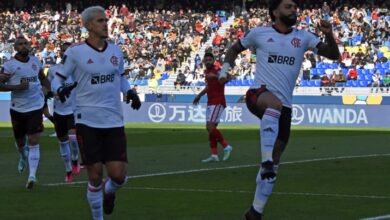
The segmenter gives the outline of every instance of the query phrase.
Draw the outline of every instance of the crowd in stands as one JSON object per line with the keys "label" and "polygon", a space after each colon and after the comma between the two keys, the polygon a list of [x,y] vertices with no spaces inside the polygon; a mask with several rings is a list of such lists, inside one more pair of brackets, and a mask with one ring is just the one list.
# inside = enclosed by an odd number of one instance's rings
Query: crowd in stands
{"label": "crowd in stands", "polygon": [[[329,4],[324,1],[322,5],[305,3],[305,8],[299,10],[299,22],[296,28],[309,30],[324,39],[317,27],[320,19],[324,19],[332,23],[336,40],[339,45],[342,55],[339,62],[333,62],[322,57],[318,56],[311,52],[307,52],[302,66],[301,75],[297,82],[297,86],[310,87],[319,86],[330,87],[368,87],[389,86],[390,70],[390,16],[389,5],[383,2],[377,1],[372,1],[371,3],[355,4],[360,2],[350,2],[350,4],[340,1],[334,1]],[[213,44],[208,50],[214,53],[217,57],[217,65],[221,65],[224,54],[231,44],[243,36],[245,32],[252,28],[257,26],[270,25],[271,21],[266,6],[260,3],[258,7],[249,9],[236,18],[233,24],[228,30],[224,36],[216,35],[213,40]],[[254,65],[256,57],[255,51],[248,51],[239,55],[232,73],[237,78],[226,85],[230,86],[246,86],[250,85],[253,79]],[[203,85],[203,82],[194,82],[198,85]],[[195,72],[202,72],[195,69]]]}
{"label": "crowd in stands", "polygon": [[[212,32],[218,29],[221,24],[221,18],[212,11],[193,11],[189,9],[167,10],[142,10],[143,7],[135,8],[128,8],[126,4],[116,5],[112,4],[107,7],[106,14],[108,18],[109,34],[109,40],[114,43],[120,45],[124,53],[126,74],[133,80],[145,84],[149,81],[155,87],[155,79],[159,83],[186,61],[192,52],[198,50],[203,43],[210,37]],[[47,66],[60,62],[58,54],[60,44],[64,42],[78,43],[86,38],[87,31],[82,25],[79,11],[70,4],[65,5],[64,10],[56,10],[55,5],[46,4],[39,10],[34,7],[30,10],[19,10],[15,11],[7,10],[0,11],[0,24],[3,28],[0,32],[0,65],[14,54],[13,43],[18,36],[25,36],[31,43],[33,53]]]}
{"label": "crowd in stands", "polygon": [[[228,5],[207,5],[210,1],[195,1],[189,6],[185,6],[185,1],[166,1],[172,4],[159,5],[160,1],[147,0],[143,1],[132,1],[126,4],[101,2],[107,8],[106,13],[108,18],[110,40],[122,47],[125,58],[126,72],[133,84],[148,85],[155,91],[159,85],[173,73],[179,73],[175,85],[177,89],[204,85],[202,58],[198,56],[192,61],[186,59],[196,51],[213,35],[212,44],[207,50],[212,52],[216,57],[216,65],[221,65],[226,51],[235,41],[243,36],[251,28],[262,25],[271,25],[271,20],[264,0],[247,2],[247,10],[243,10],[238,6]],[[364,87],[388,86],[390,71],[390,18],[389,3],[378,1],[341,0],[325,2],[307,0],[300,3],[298,29],[306,29],[322,37],[317,25],[321,18],[330,21],[334,28],[334,33],[342,53],[340,61],[334,63],[310,52],[306,53],[302,68],[302,73],[297,82],[297,86],[308,87],[319,86]],[[22,35],[31,41],[34,54],[39,57],[46,66],[59,62],[58,52],[61,42],[76,43],[85,39],[87,32],[81,23],[80,12],[83,7],[99,3],[99,1],[83,1],[53,2],[36,0],[25,2],[32,5],[26,10],[7,10],[5,1],[0,4],[0,65],[14,54],[12,43],[16,37]],[[239,55],[233,73],[237,79],[230,81],[227,86],[249,86],[253,78],[256,54],[249,50]],[[235,21],[222,37],[217,31],[230,12],[235,12]],[[216,7],[226,7],[226,14],[218,14]],[[184,70],[177,70],[181,66],[185,66]]]}

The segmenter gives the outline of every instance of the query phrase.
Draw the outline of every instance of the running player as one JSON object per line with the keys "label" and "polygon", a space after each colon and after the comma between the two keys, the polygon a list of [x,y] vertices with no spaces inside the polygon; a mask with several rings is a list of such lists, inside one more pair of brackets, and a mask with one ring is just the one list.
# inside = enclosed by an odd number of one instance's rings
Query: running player
{"label": "running player", "polygon": [[[36,56],[29,55],[30,47],[30,43],[23,37],[18,37],[14,43],[14,47],[17,52],[14,58],[5,63],[0,75],[0,91],[11,91],[11,99],[10,112],[16,145],[20,155],[18,166],[18,170],[21,174],[25,169],[27,165],[27,159],[29,166],[29,173],[26,188],[31,189],[37,180],[36,175],[40,157],[40,146],[39,144],[40,134],[43,130],[43,123],[42,110],[44,103],[44,94],[42,88],[42,84],[45,88],[44,91],[50,91],[50,83],[45,76],[43,72],[42,64]],[[26,147],[26,136],[27,142],[28,147]]]}
{"label": "running player", "polygon": [[[131,89],[127,80],[124,76],[124,66],[122,50],[117,46],[106,41],[108,34],[107,20],[104,8],[97,6],[92,6],[84,10],[81,15],[83,24],[90,34],[85,42],[73,45],[65,51],[64,65],[61,71],[57,73],[52,82],[53,87],[61,101],[65,101],[75,86],[74,111],[76,126],[76,133],[82,159],[87,169],[88,177],[87,199],[89,203],[93,219],[98,220],[103,219],[103,209],[106,214],[112,214],[114,207],[114,203],[117,190],[126,184],[127,178],[127,147],[120,93],[122,92],[127,95],[127,101],[131,101],[131,108],[138,110],[141,105],[138,95]],[[62,82],[71,76],[75,82],[72,86],[63,85]],[[105,165],[108,176],[103,184],[103,175],[103,165]]]}
{"label": "running player", "polygon": [[[73,105],[72,105],[74,94],[72,93],[68,99],[63,103],[56,97],[53,104],[54,114],[53,116],[54,118],[55,129],[57,137],[60,143],[60,154],[63,159],[65,167],[66,174],[65,181],[69,183],[73,181],[74,175],[79,174],[80,170],[80,166],[78,160],[78,145],[76,137],[75,127],[73,111]],[[63,68],[63,64],[62,63],[51,66],[48,71],[48,78],[50,82],[54,79],[57,72],[61,72],[61,68]],[[61,58],[63,58],[64,53],[71,44],[69,43],[62,43],[60,53]],[[72,77],[68,77],[63,83],[64,86],[73,84]],[[55,90],[54,93],[56,95]]]}
{"label": "running player", "polygon": [[219,160],[217,147],[217,143],[221,144],[224,150],[223,162],[229,159],[232,149],[232,148],[224,138],[220,131],[217,128],[221,116],[223,112],[226,107],[226,103],[224,91],[224,84],[220,84],[218,81],[218,75],[221,70],[214,65],[215,60],[213,53],[207,53],[204,55],[205,73],[206,85],[204,89],[194,98],[193,103],[196,106],[199,102],[201,97],[206,94],[208,100],[207,104],[206,117],[206,128],[208,132],[209,140],[211,151],[211,156],[201,161],[204,162],[218,162]]}
{"label": "running player", "polygon": [[246,219],[261,219],[264,207],[272,191],[275,182],[281,155],[288,143],[291,121],[291,103],[293,91],[303,59],[304,53],[309,50],[333,60],[339,59],[340,53],[333,35],[331,24],[323,20],[317,25],[325,37],[326,43],[322,42],[318,36],[304,30],[299,30],[293,27],[297,21],[297,10],[298,0],[271,0],[269,4],[269,13],[273,22],[273,26],[263,27],[257,27],[251,30],[242,38],[228,49],[220,76],[220,81],[225,83],[228,70],[234,65],[234,61],[239,53],[247,49],[255,50],[257,54],[255,79],[253,84],[246,94],[246,102],[249,110],[260,119],[261,153],[261,166],[256,179],[257,186],[252,207],[246,213]]}

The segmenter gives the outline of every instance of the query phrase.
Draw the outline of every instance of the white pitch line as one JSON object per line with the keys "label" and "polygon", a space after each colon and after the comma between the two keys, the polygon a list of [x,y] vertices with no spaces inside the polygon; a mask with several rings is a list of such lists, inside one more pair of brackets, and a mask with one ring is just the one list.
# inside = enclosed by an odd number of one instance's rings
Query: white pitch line
{"label": "white pitch line", "polygon": [[[163,172],[158,173],[144,174],[138,175],[128,176],[129,179],[133,179],[147,177],[163,176],[167,175],[171,175],[182,174],[199,172],[210,171],[220,170],[235,169],[241,168],[254,167],[259,166],[259,164],[251,164],[247,165],[241,165],[224,167],[210,168],[195,169],[187,170]],[[346,156],[332,157],[322,158],[310,159],[294,161],[283,162],[281,163],[282,165],[293,164],[305,163],[322,161],[326,161],[342,159],[346,159],[365,158],[373,157],[390,156],[390,154],[372,154],[368,155],[362,155]],[[58,186],[67,185],[84,184],[88,182],[86,181],[74,181],[76,182],[68,183],[55,183],[41,184],[44,186]]]}
{"label": "white pitch line", "polygon": [[360,219],[361,220],[379,220],[386,219],[390,219],[390,215],[386,215],[382,216],[372,217]]}
{"label": "white pitch line", "polygon": [[[129,186],[131,187],[122,187],[122,189],[133,190],[145,190],[164,191],[185,192],[195,192],[216,193],[234,193],[253,194],[253,191],[243,190],[231,190],[209,189],[202,189],[180,188],[170,188],[148,187],[133,187]],[[378,199],[390,199],[390,196],[365,195],[357,195],[339,194],[317,193],[292,192],[274,192],[272,193],[276,195],[299,196],[316,196],[325,197],[323,196],[330,197],[349,198]],[[74,187],[85,187],[83,186],[71,186]]]}

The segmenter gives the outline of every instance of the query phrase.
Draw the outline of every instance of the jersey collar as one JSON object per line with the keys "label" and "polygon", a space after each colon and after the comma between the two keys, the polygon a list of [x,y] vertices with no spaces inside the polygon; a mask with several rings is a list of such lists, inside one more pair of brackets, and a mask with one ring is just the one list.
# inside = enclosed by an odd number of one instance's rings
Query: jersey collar
{"label": "jersey collar", "polygon": [[30,58],[29,55],[26,60],[21,60],[18,56],[14,56],[15,59],[20,62],[24,63],[28,63],[28,62]]}
{"label": "jersey collar", "polygon": [[108,46],[108,44],[106,40],[105,42],[105,46],[100,50],[89,43],[88,40],[85,40],[85,43],[90,47],[96,51],[99,52],[104,52]]}
{"label": "jersey collar", "polygon": [[281,34],[282,34],[286,35],[292,32],[293,30],[293,29],[292,27],[289,31],[285,32],[281,32],[275,25],[272,25],[272,28],[277,32]]}

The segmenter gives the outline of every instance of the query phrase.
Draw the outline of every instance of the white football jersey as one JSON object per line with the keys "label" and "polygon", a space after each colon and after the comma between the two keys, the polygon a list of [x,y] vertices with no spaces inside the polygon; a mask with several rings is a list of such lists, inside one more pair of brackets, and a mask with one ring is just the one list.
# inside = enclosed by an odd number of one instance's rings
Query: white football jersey
{"label": "white football jersey", "polygon": [[100,51],[87,43],[87,42],[77,44],[73,45],[66,50],[64,58],[64,65],[59,75],[65,78],[71,77],[78,83],[76,88],[71,92],[75,92],[74,105],[74,110],[75,122],[87,125],[88,126],[98,128],[107,128],[124,126],[123,115],[121,101],[121,75],[124,71],[123,54],[121,50],[118,46],[107,42],[106,47]]}
{"label": "white football jersey", "polygon": [[39,79],[39,73],[43,68],[42,64],[37,57],[30,55],[28,62],[22,62],[14,58],[4,63],[4,74],[9,75],[10,77],[6,84],[11,85],[19,85],[22,79],[27,80],[29,84],[29,88],[25,90],[15,91],[11,91],[11,103],[10,108],[18,112],[28,112],[40,109],[42,109],[44,104],[44,95],[42,89],[41,83]]}
{"label": "white football jersey", "polygon": [[[74,91],[72,91],[70,96],[66,100],[63,104],[57,97],[54,98],[53,105],[54,112],[60,115],[66,115],[73,114],[73,105],[72,105],[74,98]],[[47,77],[50,82],[56,77],[56,73],[61,73],[61,68],[63,68],[63,64],[60,63],[52,66],[49,68]],[[66,80],[62,82],[62,86],[67,86],[71,85],[74,82],[71,75]],[[56,92],[58,91],[54,91],[52,92]]]}
{"label": "white football jersey", "polygon": [[292,96],[297,77],[298,77],[303,60],[305,51],[310,50],[316,53],[317,51],[316,47],[319,43],[320,39],[312,33],[302,30],[293,29],[290,33],[284,34],[277,31],[271,26],[267,26],[263,27],[258,27],[251,30],[244,37],[240,39],[241,44],[246,48],[253,50],[256,50],[256,69],[254,82],[251,88],[259,88],[264,84],[268,90],[278,97],[284,106],[291,107]]}

